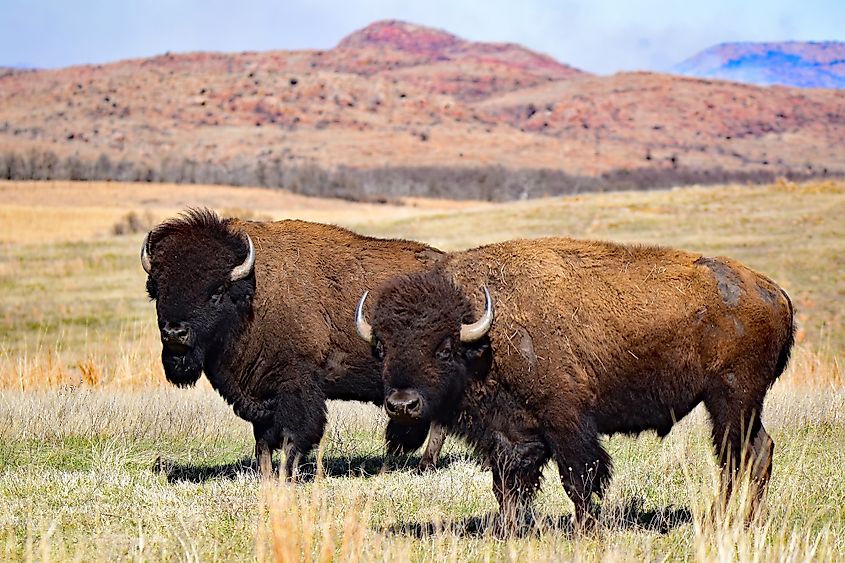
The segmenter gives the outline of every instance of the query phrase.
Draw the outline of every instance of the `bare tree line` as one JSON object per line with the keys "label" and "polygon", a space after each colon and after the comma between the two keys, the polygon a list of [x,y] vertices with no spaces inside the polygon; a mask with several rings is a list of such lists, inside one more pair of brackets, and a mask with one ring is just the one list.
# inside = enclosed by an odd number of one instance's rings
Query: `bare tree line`
{"label": "bare tree line", "polygon": [[730,171],[719,168],[697,169],[676,166],[613,170],[596,177],[574,175],[551,169],[511,169],[500,166],[459,167],[439,166],[402,166],[371,169],[362,169],[343,166],[331,170],[311,164],[288,164],[279,159],[250,159],[238,157],[225,162],[202,162],[188,158],[164,158],[157,166],[125,160],[113,161],[106,153],[89,161],[74,155],[62,159],[50,150],[31,150],[24,153],[0,152],[0,179],[17,180],[76,180],[230,185],[281,188],[307,196],[333,197],[359,201],[387,201],[408,196],[502,201],[589,192],[657,189],[690,184],[769,183],[781,176],[794,181],[823,176],[843,176],[842,172],[823,170],[778,171],[766,170]]}

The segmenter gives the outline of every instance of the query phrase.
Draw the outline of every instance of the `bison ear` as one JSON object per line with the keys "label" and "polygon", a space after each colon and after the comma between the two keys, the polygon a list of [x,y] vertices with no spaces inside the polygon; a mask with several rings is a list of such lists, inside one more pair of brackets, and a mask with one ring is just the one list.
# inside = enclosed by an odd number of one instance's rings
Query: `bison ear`
{"label": "bison ear", "polygon": [[150,299],[153,300],[157,300],[157,283],[153,278],[148,276],[146,283],[146,287],[147,293]]}
{"label": "bison ear", "polygon": [[464,345],[464,355],[467,361],[469,373],[477,377],[485,377],[492,364],[492,351],[489,339],[485,337],[481,340],[470,345]]}
{"label": "bison ear", "polygon": [[250,310],[255,291],[255,283],[253,278],[252,283],[240,283],[230,286],[229,292],[232,300],[241,313],[245,313]]}

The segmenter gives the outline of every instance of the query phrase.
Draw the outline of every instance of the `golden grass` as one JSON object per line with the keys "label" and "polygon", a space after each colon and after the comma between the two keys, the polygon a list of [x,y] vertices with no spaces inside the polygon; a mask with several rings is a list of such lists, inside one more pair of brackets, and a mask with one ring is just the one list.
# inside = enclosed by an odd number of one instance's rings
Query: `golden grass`
{"label": "golden grass", "polygon": [[259,188],[197,185],[151,184],[100,182],[22,182],[0,181],[0,243],[38,244],[88,240],[110,236],[113,225],[129,212],[148,211],[161,221],[189,207],[207,206],[224,213],[243,211],[276,219],[294,218],[331,223],[365,222],[397,219],[471,208],[482,208],[488,205],[480,202],[461,202],[410,198],[397,205],[366,204],[333,199],[304,197],[284,191]]}
{"label": "golden grass", "polygon": [[107,233],[127,211],[149,210],[161,219],[175,214],[181,205],[206,205],[223,210],[242,209],[244,214],[298,217],[335,222],[368,234],[419,239],[446,249],[458,249],[509,238],[560,235],[668,245],[737,258],[768,275],[788,290],[796,305],[799,329],[795,361],[807,364],[800,372],[813,385],[842,382],[841,354],[845,347],[845,275],[845,222],[845,181],[828,181],[799,184],[781,181],[769,186],[730,186],[662,191],[595,194],[500,204],[412,200],[401,206],[370,205],[306,198],[275,190],[232,187],[60,182],[26,183],[0,182],[0,292],[0,386],[27,389],[84,382],[96,385],[134,387],[161,384],[153,306],[144,295],[144,275],[136,257],[143,234],[116,237]]}

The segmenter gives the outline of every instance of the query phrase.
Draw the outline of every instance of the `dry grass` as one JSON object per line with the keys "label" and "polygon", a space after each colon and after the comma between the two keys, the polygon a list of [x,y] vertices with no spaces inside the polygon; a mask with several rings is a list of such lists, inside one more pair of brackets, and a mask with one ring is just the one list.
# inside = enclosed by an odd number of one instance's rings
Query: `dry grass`
{"label": "dry grass", "polygon": [[[451,208],[446,202],[395,207],[309,201],[287,208],[252,203],[294,196],[260,190],[242,201],[247,189],[217,188],[175,194],[184,187],[92,185],[1,185],[0,218],[10,218],[0,226],[0,528],[0,559],[357,560],[630,560],[657,559],[769,561],[834,560],[845,558],[845,483],[840,476],[845,460],[845,399],[842,358],[845,341],[841,304],[845,286],[842,275],[845,183],[780,184],[758,188],[739,186],[644,193],[603,194],[508,204]],[[448,440],[442,470],[418,476],[408,468],[381,474],[383,416],[377,408],[360,405],[331,404],[329,426],[319,452],[310,461],[317,475],[303,484],[261,486],[251,466],[252,432],[204,382],[188,392],[167,387],[161,374],[152,305],[144,295],[144,275],[136,256],[142,235],[108,236],[108,229],[124,212],[148,209],[167,217],[179,207],[180,197],[221,209],[330,220],[373,234],[418,238],[451,249],[514,237],[558,234],[666,244],[734,256],[769,274],[788,289],[799,307],[802,333],[790,367],[769,395],[763,420],[777,443],[767,518],[747,529],[734,518],[709,519],[716,478],[705,413],[697,409],[663,441],[650,434],[608,440],[616,475],[603,506],[601,532],[590,536],[573,535],[569,519],[571,507],[551,466],[537,504],[541,524],[536,534],[506,542],[495,541],[483,526],[496,507],[490,479],[461,444]],[[144,193],[161,201],[144,205]]]}
{"label": "dry grass", "polygon": [[[558,235],[671,245],[714,255],[730,255],[769,275],[788,290],[796,305],[800,328],[798,339],[823,365],[837,365],[829,373],[842,373],[838,359],[845,348],[845,276],[840,275],[845,263],[845,182],[820,182],[797,184],[784,182],[762,187],[737,186],[589,195],[496,205],[412,201],[403,206],[366,205],[304,198],[272,190],[216,187],[96,184],[0,184],[2,195],[0,231],[15,233],[0,240],[0,385],[20,381],[21,365],[45,367],[25,370],[33,382],[52,382],[62,370],[71,379],[82,375],[79,365],[93,364],[103,375],[98,381],[157,380],[154,312],[144,293],[144,275],[136,256],[143,235],[106,236],[115,221],[130,209],[149,209],[161,219],[176,213],[180,203],[275,216],[299,216],[347,225],[368,234],[419,239],[448,250],[517,237]],[[51,207],[19,206],[36,202],[49,202]],[[90,207],[93,198],[106,207]],[[290,208],[273,210],[288,201]]]}
{"label": "dry grass", "polygon": [[536,533],[506,542],[495,541],[485,524],[496,509],[490,478],[458,443],[448,442],[442,470],[420,476],[406,469],[380,474],[382,413],[373,407],[331,404],[329,428],[313,467],[323,467],[313,479],[295,485],[271,484],[263,487],[250,464],[251,434],[247,425],[234,417],[220,399],[203,387],[192,391],[166,389],[139,391],[50,390],[35,392],[0,391],[0,555],[6,559],[146,559],[373,560],[600,560],[672,559],[766,561],[835,560],[845,557],[845,485],[840,476],[845,457],[845,394],[841,391],[819,393],[776,388],[766,403],[765,422],[778,446],[766,518],[747,529],[735,516],[742,504],[730,508],[726,518],[710,518],[717,482],[705,413],[697,410],[663,441],[652,435],[612,438],[607,444],[616,464],[615,478],[604,502],[600,532],[582,537],[571,530],[571,507],[551,466],[536,506],[540,524]]}
{"label": "dry grass", "polygon": [[160,221],[192,206],[206,206],[230,214],[246,214],[248,219],[253,217],[292,218],[342,224],[375,222],[487,206],[480,202],[410,199],[402,205],[376,205],[301,196],[280,190],[244,187],[162,184],[143,184],[100,182],[20,182],[0,181],[0,244],[43,244],[101,239],[111,234],[113,225],[129,213],[148,213]]}

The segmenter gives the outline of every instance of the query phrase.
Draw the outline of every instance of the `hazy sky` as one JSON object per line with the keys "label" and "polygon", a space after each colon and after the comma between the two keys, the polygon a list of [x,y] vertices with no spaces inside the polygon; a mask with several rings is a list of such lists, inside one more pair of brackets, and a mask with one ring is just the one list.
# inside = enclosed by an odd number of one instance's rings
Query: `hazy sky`
{"label": "hazy sky", "polygon": [[553,1],[549,0],[429,0],[424,2],[375,0],[205,0],[0,0],[0,64],[46,67],[103,62],[162,53],[201,50],[234,51],[332,47],[345,35],[378,19],[399,19],[441,28],[471,40],[515,42],[548,54],[564,62],[592,72],[609,73],[619,70],[643,69],[662,70],[713,44],[726,41],[803,40],[845,40],[845,0],[642,0]]}

